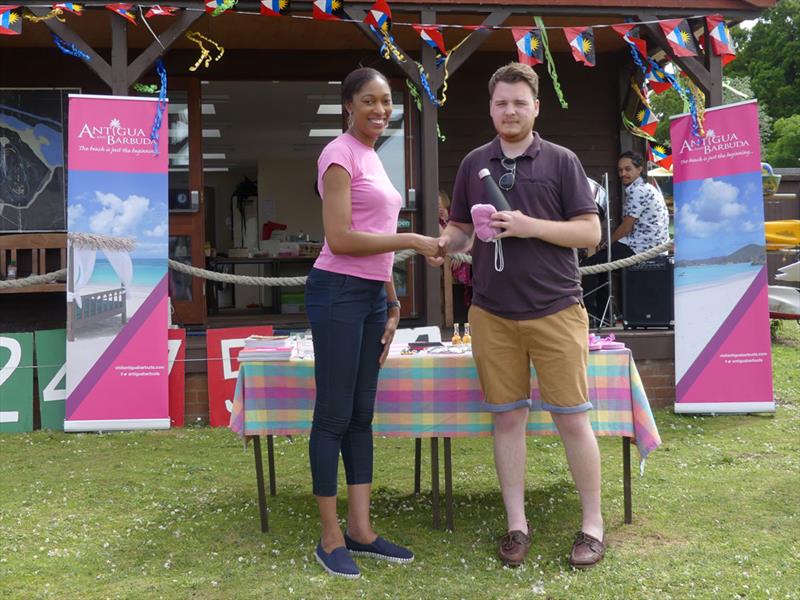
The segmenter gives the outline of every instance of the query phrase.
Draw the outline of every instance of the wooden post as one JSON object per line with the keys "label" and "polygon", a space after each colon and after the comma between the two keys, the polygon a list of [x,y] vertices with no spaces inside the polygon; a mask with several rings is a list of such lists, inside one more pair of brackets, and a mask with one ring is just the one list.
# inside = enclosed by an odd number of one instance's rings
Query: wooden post
{"label": "wooden post", "polygon": [[113,95],[128,95],[128,90],[129,86],[127,78],[127,70],[128,66],[127,59],[128,52],[127,43],[127,21],[113,12],[109,14],[111,29],[112,46],[111,51],[111,86]]}

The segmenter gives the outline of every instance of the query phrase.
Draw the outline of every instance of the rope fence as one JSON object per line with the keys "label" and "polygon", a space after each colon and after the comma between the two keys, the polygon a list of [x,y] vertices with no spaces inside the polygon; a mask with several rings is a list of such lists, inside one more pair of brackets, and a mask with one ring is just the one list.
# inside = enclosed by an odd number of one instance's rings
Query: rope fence
{"label": "rope fence", "polygon": [[[195,277],[225,283],[253,286],[276,287],[305,285],[306,276],[281,277],[258,277],[228,274],[200,268],[170,259],[168,263],[169,268],[175,271]],[[670,240],[641,253],[622,259],[606,263],[579,268],[581,275],[602,273],[628,267],[650,259],[668,250],[674,243]],[[66,268],[41,275],[34,275],[14,280],[0,281],[0,290],[14,288],[19,289],[27,286],[65,281],[67,274]],[[417,254],[415,250],[404,250],[395,254],[395,263],[401,263]],[[449,254],[451,260],[458,263],[472,263],[472,255],[464,253]],[[97,240],[85,240],[86,245],[94,243],[99,247],[108,246]]]}

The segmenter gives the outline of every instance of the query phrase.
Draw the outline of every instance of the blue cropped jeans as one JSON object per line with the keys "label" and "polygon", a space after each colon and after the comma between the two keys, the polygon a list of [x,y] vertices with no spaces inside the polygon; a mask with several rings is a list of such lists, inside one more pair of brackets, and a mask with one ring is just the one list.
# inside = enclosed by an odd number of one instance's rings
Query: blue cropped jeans
{"label": "blue cropped jeans", "polygon": [[372,422],[379,370],[379,357],[384,348],[380,341],[387,319],[385,282],[364,279],[312,268],[306,283],[305,306],[312,328],[315,362],[316,399],[309,445],[309,453],[314,496],[336,496],[338,461],[341,452],[348,485],[372,483],[373,463]]}

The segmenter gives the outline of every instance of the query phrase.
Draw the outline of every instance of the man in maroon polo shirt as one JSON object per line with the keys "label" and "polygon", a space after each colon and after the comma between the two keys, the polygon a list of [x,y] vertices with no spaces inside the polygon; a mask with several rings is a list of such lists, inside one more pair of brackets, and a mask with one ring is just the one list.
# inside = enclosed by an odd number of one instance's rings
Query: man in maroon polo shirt
{"label": "man in maroon polo shirt", "polygon": [[[462,161],[455,182],[449,222],[440,239],[442,253],[464,252],[473,243],[474,227],[470,210],[475,204],[489,203],[478,171],[487,168],[502,190],[513,210],[494,213],[491,224],[497,228],[504,261],[495,261],[495,242],[474,241],[473,248],[473,304],[469,312],[474,356],[488,411],[493,415],[495,464],[507,515],[507,534],[502,537],[497,553],[505,565],[516,566],[523,562],[531,544],[531,532],[525,513],[526,430],[531,406],[530,363],[536,368],[541,407],[550,412],[560,434],[582,505],[582,523],[572,548],[570,563],[577,568],[589,568],[601,560],[605,551],[600,499],[600,455],[587,413],[592,408],[587,396],[588,317],[581,301],[581,287],[575,248],[596,246],[600,239],[600,227],[595,204],[583,169],[572,151],[541,139],[532,129],[539,112],[538,77],[531,67],[512,62],[496,71],[489,81],[490,115],[498,136],[489,143],[473,150]],[[442,258],[428,259],[431,265],[441,264]]]}

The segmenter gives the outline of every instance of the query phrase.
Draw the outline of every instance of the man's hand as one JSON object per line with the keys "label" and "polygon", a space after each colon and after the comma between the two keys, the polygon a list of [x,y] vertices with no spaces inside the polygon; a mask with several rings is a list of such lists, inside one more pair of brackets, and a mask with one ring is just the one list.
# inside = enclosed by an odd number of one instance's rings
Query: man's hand
{"label": "man's hand", "polygon": [[429,266],[438,267],[442,265],[444,261],[444,258],[447,254],[447,249],[450,243],[450,239],[449,236],[443,235],[438,240],[438,254],[435,256],[428,256],[426,260]]}
{"label": "man's hand", "polygon": [[515,237],[522,238],[535,237],[535,230],[536,220],[523,214],[518,210],[512,211],[499,211],[493,214],[491,218],[491,226],[501,229],[501,232],[496,235],[494,239],[499,239],[509,237]]}
{"label": "man's hand", "polygon": [[439,243],[439,238],[435,238],[421,235],[417,236],[417,242],[414,249],[419,253],[427,257],[437,257],[441,255],[441,249]]}

